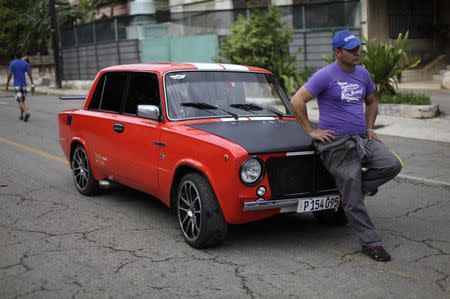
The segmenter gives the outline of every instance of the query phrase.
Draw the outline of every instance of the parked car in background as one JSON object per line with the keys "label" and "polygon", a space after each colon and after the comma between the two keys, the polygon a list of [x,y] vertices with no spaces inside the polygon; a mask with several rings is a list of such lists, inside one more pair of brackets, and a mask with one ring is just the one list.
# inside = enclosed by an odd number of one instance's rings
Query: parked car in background
{"label": "parked car in background", "polygon": [[265,69],[227,64],[155,63],[150,64],[123,65],[106,68],[99,72],[81,109],[67,110],[58,114],[60,144],[71,166],[76,187],[82,195],[94,195],[101,184],[113,181],[153,195],[175,211],[183,237],[189,245],[199,248],[215,245],[225,240],[228,224],[239,224],[262,219],[281,213],[296,213],[313,212],[319,221],[338,224],[347,222],[340,204],[340,195],[331,176],[322,164],[312,145],[312,141],[296,121],[288,100],[275,76]]}

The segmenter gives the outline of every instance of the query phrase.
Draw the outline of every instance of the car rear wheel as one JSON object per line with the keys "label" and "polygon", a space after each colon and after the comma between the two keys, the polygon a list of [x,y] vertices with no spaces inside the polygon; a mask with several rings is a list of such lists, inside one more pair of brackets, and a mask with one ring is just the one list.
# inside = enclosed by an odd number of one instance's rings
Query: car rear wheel
{"label": "car rear wheel", "polygon": [[313,212],[314,217],[318,220],[318,222],[323,224],[335,226],[342,226],[347,224],[348,220],[345,214],[344,210],[341,206],[336,210],[333,209],[329,210],[325,210]]}
{"label": "car rear wheel", "polygon": [[208,181],[201,175],[197,173],[188,173],[182,179],[178,188],[177,197],[177,214],[180,227],[185,241],[191,246],[195,248],[204,248],[214,246],[222,242],[225,238],[227,233],[228,225],[223,216],[220,206],[217,201],[216,197]]}
{"label": "car rear wheel", "polygon": [[78,191],[82,194],[87,196],[94,195],[98,190],[98,181],[93,178],[87,154],[83,146],[78,144],[72,154],[72,161],[71,163],[74,181]]}

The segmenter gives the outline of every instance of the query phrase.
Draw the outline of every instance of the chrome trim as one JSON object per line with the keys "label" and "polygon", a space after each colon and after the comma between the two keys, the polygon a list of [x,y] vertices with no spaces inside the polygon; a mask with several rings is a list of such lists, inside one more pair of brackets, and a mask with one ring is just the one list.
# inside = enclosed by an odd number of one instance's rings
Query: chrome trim
{"label": "chrome trim", "polygon": [[[253,155],[244,160],[241,165],[239,169],[239,176],[240,180],[244,185],[249,186],[254,186],[260,183],[263,179],[266,172],[266,168],[265,164],[263,160],[257,156]],[[257,160],[260,165],[261,169],[261,172],[258,178],[258,179],[251,183],[249,183],[245,182],[242,178],[242,170],[245,163],[251,159],[253,159]]]}
{"label": "chrome trim", "polygon": [[[244,73],[248,73],[263,74],[270,75],[275,77],[278,82],[279,80],[275,75],[269,71],[268,72],[262,71],[258,71],[246,70],[248,71],[240,70],[226,70],[228,69],[220,70],[211,70],[189,69],[183,70],[184,69],[170,70],[166,72],[162,75],[162,82],[164,95],[165,115],[167,119],[173,122],[183,121],[190,120],[207,119],[216,118],[223,118],[229,115],[225,115],[213,117],[209,116],[201,117],[177,118],[173,118],[169,117],[169,109],[167,103],[168,99],[167,94],[166,80],[166,76],[172,73],[183,72],[227,72]],[[292,117],[295,115],[290,111],[288,111],[292,113],[283,115],[283,117]],[[239,115],[239,117],[247,117],[254,116],[250,114],[248,115]],[[262,114],[261,116],[269,117],[275,117],[271,114],[267,115]],[[281,93],[285,94],[281,87],[280,89]],[[289,110],[291,110],[288,105],[284,103]],[[287,95],[285,99],[288,99]]]}
{"label": "chrome trim", "polygon": [[155,120],[159,121],[160,117],[160,111],[158,106],[154,105],[138,105],[137,108],[137,116],[140,117]]}
{"label": "chrome trim", "polygon": [[287,151],[286,156],[293,156],[310,155],[314,155],[315,153],[315,151],[298,151],[296,152],[288,152]]}
{"label": "chrome trim", "polygon": [[340,196],[339,192],[334,194],[329,194],[320,196],[308,197],[296,198],[277,200],[262,200],[260,199],[255,201],[249,202],[244,202],[243,211],[253,211],[257,210],[276,209],[286,209],[286,212],[292,208],[296,208],[298,204],[299,200],[307,200],[314,199],[326,196]]}

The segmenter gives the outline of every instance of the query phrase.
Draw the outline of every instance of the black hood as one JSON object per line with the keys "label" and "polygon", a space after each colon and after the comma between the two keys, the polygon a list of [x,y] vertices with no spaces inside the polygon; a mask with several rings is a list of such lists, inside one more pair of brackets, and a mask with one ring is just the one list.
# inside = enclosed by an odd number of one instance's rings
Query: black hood
{"label": "black hood", "polygon": [[247,121],[226,121],[187,125],[190,127],[204,131],[212,134],[217,135],[234,142],[245,148],[249,154],[256,154],[284,152],[307,151],[314,150],[311,138],[295,120],[251,120]]}

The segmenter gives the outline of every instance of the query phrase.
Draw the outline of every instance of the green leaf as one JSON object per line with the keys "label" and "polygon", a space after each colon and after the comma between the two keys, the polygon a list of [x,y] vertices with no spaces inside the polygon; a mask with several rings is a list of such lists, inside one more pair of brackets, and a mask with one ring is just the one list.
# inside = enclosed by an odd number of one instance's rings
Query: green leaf
{"label": "green leaf", "polygon": [[362,54],[362,63],[367,69],[371,75],[374,82],[376,84],[378,93],[390,93],[395,94],[395,89],[393,85],[397,85],[398,79],[403,71],[416,66],[420,63],[420,59],[417,58],[410,62],[405,51],[406,46],[407,46],[408,32],[403,35],[401,32],[393,44],[386,44],[379,42],[365,40],[366,47]]}
{"label": "green leaf", "polygon": [[301,73],[297,72],[298,67],[296,55],[299,55],[300,49],[295,54],[291,54],[289,50],[289,45],[293,37],[293,31],[286,21],[283,20],[280,10],[276,7],[270,6],[265,14],[260,13],[258,9],[252,9],[249,19],[240,15],[232,26],[230,35],[226,37],[220,48],[220,55],[225,61],[238,64],[249,65],[265,68],[273,72],[280,80],[289,95],[293,94],[301,85],[304,81],[302,80]]}

